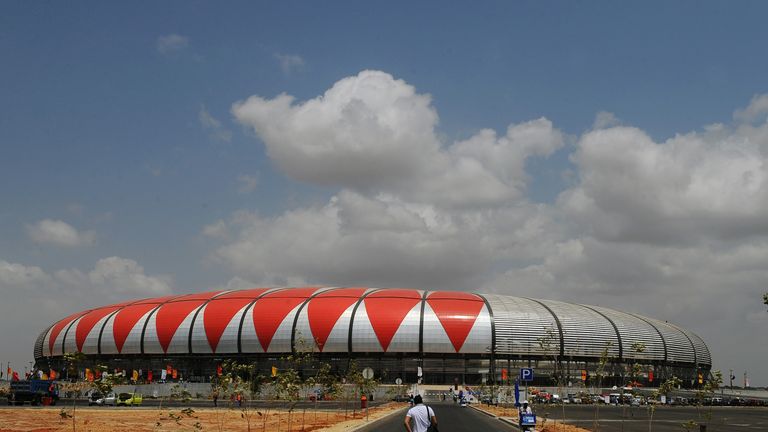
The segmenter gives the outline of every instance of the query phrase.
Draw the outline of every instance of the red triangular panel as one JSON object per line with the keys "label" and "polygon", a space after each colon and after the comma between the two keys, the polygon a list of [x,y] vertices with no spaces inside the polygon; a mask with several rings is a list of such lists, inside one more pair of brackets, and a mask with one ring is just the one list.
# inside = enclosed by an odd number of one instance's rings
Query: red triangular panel
{"label": "red triangular panel", "polygon": [[113,334],[118,352],[121,352],[123,345],[131,330],[139,319],[152,309],[158,306],[157,304],[144,303],[128,306],[124,308],[116,314],[113,324]]}
{"label": "red triangular panel", "polygon": [[313,287],[306,287],[273,292],[264,296],[255,303],[253,309],[253,320],[256,333],[262,347],[266,352],[276,331],[288,313],[312,295],[319,288]]}
{"label": "red triangular panel", "polygon": [[83,312],[78,312],[67,317],[55,324],[51,331],[49,339],[49,351],[52,352],[55,341],[58,336],[65,326],[69,324],[75,319],[84,314]]}
{"label": "red triangular panel", "polygon": [[211,301],[206,305],[203,318],[203,321],[207,339],[212,350],[215,354],[221,336],[234,315],[243,307],[251,302],[251,298],[218,298]]}
{"label": "red triangular panel", "polygon": [[205,300],[193,300],[191,301],[179,301],[167,303],[160,308],[156,315],[156,326],[158,339],[165,353],[169,345],[179,326],[191,311],[203,304]]}
{"label": "red triangular panel", "polygon": [[428,303],[437,316],[450,340],[456,352],[459,352],[484,305],[484,301],[473,295],[465,293],[435,293],[427,298]]}
{"label": "red triangular panel", "polygon": [[408,313],[414,306],[420,302],[420,298],[417,294],[416,298],[377,298],[369,296],[364,300],[367,313],[370,322],[383,350],[386,352],[391,341],[403,320]]}
{"label": "red triangular panel", "polygon": [[320,294],[309,302],[307,314],[311,331],[320,351],[322,351],[329,335],[342,313],[353,304],[358,301],[360,296],[365,292],[365,288],[350,288],[346,289],[335,290]]}
{"label": "red triangular panel", "polygon": [[87,336],[98,321],[110,313],[118,309],[118,307],[112,307],[100,308],[90,312],[81,318],[77,325],[76,332],[76,344],[78,351],[82,351],[82,347]]}

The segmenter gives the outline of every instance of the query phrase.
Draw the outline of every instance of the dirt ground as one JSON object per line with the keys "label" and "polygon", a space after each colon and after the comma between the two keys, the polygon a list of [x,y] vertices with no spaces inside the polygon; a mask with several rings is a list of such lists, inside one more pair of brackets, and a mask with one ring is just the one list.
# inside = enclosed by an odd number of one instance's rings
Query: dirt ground
{"label": "dirt ground", "polygon": [[[537,422],[537,426],[536,430],[539,432],[589,432],[589,430],[557,422],[551,419],[550,419],[543,423],[540,417]],[[517,409],[513,407],[491,406],[486,406],[484,405],[479,407],[485,411],[491,412],[497,416],[518,419]]]}
{"label": "dirt ground", "polygon": [[[161,409],[133,408],[77,408],[72,418],[72,407],[24,408],[20,407],[0,410],[0,432],[50,432],[73,431],[91,432],[122,431],[138,432],[217,431],[247,431],[249,422],[251,431],[338,431],[342,431],[366,422],[365,414],[358,411],[353,419],[351,411],[345,415],[344,411],[295,411],[291,413],[280,411],[249,410],[204,408],[185,413],[182,408]],[[371,409],[368,413],[369,421],[387,414],[404,406],[403,404],[390,403]]]}

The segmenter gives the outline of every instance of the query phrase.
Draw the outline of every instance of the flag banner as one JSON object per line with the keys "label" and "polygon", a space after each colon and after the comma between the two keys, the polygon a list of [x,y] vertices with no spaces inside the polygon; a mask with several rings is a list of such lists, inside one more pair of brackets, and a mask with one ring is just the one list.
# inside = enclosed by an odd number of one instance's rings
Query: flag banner
{"label": "flag banner", "polygon": [[278,370],[278,368],[272,365],[271,372],[272,377],[273,377],[277,376]]}
{"label": "flag banner", "polygon": [[166,372],[168,375],[172,374],[173,369],[172,366],[173,365],[168,364],[166,367]]}
{"label": "flag banner", "polygon": [[150,384],[153,380],[153,372],[151,369],[147,371],[147,380]]}
{"label": "flag banner", "polygon": [[17,381],[21,380],[19,378],[18,372],[14,371],[12,371],[12,379],[13,381]]}
{"label": "flag banner", "polygon": [[502,381],[506,381],[508,378],[508,373],[507,369],[503,368],[502,367],[501,374]]}
{"label": "flag banner", "polygon": [[51,380],[55,380],[57,377],[57,372],[55,370],[51,369],[50,369],[49,373],[49,377]]}
{"label": "flag banner", "polygon": [[177,369],[174,368],[172,371],[172,375],[173,379],[177,379],[178,375],[178,373]]}
{"label": "flag banner", "polygon": [[652,370],[651,369],[648,373],[648,378],[649,382],[653,382],[654,380],[654,371]]}
{"label": "flag banner", "polygon": [[217,376],[221,376],[223,373],[223,369],[221,365],[219,365],[221,364],[217,365]]}
{"label": "flag banner", "polygon": [[161,380],[166,380],[167,376],[167,370],[165,369],[164,368],[161,372]]}
{"label": "flag banner", "polygon": [[139,374],[137,370],[133,370],[132,375],[132,381],[137,382],[139,378]]}
{"label": "flag banner", "polygon": [[516,408],[521,406],[520,400],[519,402],[520,396],[519,383],[519,379],[515,381],[514,390],[515,404]]}

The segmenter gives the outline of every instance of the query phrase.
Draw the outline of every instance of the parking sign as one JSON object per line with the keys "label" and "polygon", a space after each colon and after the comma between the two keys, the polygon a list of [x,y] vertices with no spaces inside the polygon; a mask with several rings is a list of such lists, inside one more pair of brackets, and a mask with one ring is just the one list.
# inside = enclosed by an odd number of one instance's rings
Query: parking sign
{"label": "parking sign", "polygon": [[520,380],[524,382],[529,382],[533,381],[534,377],[534,372],[533,368],[521,368],[520,371]]}

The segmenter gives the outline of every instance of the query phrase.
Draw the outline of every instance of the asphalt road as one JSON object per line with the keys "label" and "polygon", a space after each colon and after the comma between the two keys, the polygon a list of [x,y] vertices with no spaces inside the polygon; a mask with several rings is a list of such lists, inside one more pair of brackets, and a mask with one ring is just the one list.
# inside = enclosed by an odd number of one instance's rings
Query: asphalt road
{"label": "asphalt road", "polygon": [[[686,430],[682,425],[692,420],[698,424],[707,423],[707,432],[745,432],[768,431],[768,408],[744,407],[711,407],[711,419],[707,420],[706,416],[709,412],[710,407],[702,407],[698,410],[694,407],[659,407],[654,412],[652,432],[681,432]],[[599,432],[647,432],[649,428],[649,412],[647,407],[624,408],[619,406],[601,406],[599,412]],[[565,423],[583,427],[590,430],[594,430],[595,406],[565,406]],[[561,406],[552,406],[545,409],[540,409],[536,412],[540,421],[546,415],[552,420],[560,421],[563,417]],[[698,432],[700,427],[696,426],[690,430]]]}
{"label": "asphalt road", "polygon": [[[464,408],[452,403],[430,403],[429,405],[435,412],[438,421],[438,425],[441,432],[452,432],[467,431],[488,432],[501,431],[505,432],[518,430],[507,424],[497,419],[486,415],[471,408]],[[405,431],[403,424],[406,410],[400,413],[393,415],[388,418],[366,428],[360,429],[359,432],[376,432]]]}

